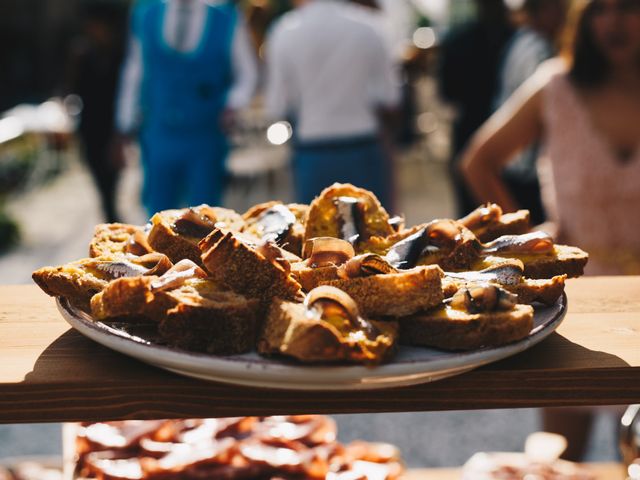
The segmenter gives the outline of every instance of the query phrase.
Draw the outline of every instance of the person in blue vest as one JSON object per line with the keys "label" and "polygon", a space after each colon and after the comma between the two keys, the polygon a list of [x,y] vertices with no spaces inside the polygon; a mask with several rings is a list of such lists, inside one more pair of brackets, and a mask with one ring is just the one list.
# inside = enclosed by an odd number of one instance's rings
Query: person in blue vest
{"label": "person in blue vest", "polygon": [[204,203],[220,206],[225,184],[225,161],[229,149],[227,134],[233,123],[236,111],[249,105],[257,82],[257,69],[255,57],[243,19],[234,4],[228,1],[182,0],[139,0],[132,10],[130,43],[127,58],[123,68],[117,108],[116,126],[125,142],[137,134],[140,145],[144,174],[143,203],[150,214],[160,210]]}

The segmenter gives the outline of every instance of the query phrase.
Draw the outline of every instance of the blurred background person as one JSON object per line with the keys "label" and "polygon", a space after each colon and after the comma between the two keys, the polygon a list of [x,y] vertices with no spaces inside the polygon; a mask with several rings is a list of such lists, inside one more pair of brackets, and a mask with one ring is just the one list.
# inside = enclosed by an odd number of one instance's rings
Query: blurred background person
{"label": "blurred background person", "polygon": [[[522,9],[524,23],[516,32],[507,47],[500,70],[499,87],[495,105],[497,110],[533,73],[542,62],[551,58],[556,54],[556,43],[566,19],[567,2],[563,0],[525,0]],[[536,167],[536,162],[539,152],[540,144],[536,142],[510,162],[505,168],[503,173],[505,183],[514,197],[519,207],[530,210],[532,221],[537,224],[543,223],[545,219]]]}
{"label": "blurred background person", "polygon": [[382,140],[382,119],[394,110],[399,99],[398,87],[393,78],[394,63],[383,34],[372,20],[371,12],[361,10],[365,7],[338,0],[295,1],[298,9],[285,15],[274,28],[268,41],[267,62],[266,107],[268,115],[276,119],[290,119],[294,128],[293,171],[297,202],[308,203],[324,188],[335,182],[349,182],[373,191],[387,208],[392,209],[392,171],[391,158],[385,151]]}
{"label": "blurred background person", "polygon": [[[464,157],[463,168],[466,179],[480,202],[495,201],[509,212],[517,207],[516,201],[502,179],[502,170],[512,156],[537,138],[545,138],[546,150],[539,160],[542,195],[550,221],[546,228],[553,234],[558,242],[578,245],[590,253],[586,274],[640,274],[640,217],[634,209],[640,202],[640,61],[640,0],[593,0],[578,2],[562,59],[546,62],[477,133]],[[577,461],[584,456],[594,415],[593,409],[568,408],[543,410],[543,429],[565,435],[570,446],[563,456]]]}
{"label": "blurred background person", "polygon": [[99,193],[103,213],[107,222],[117,222],[119,217],[115,205],[117,183],[122,165],[119,161],[112,148],[114,136],[115,102],[118,79],[124,52],[124,29],[126,21],[126,11],[118,5],[111,2],[99,1],[84,4],[82,16],[82,37],[76,41],[72,48],[66,75],[65,93],[71,93],[79,96],[82,103],[82,110],[77,132],[82,144],[83,156]]}
{"label": "blurred background person", "polygon": [[133,9],[131,38],[118,101],[117,127],[126,138],[139,134],[144,175],[143,202],[149,213],[185,205],[211,204],[220,206],[225,185],[225,162],[228,152],[227,134],[233,126],[236,111],[248,105],[252,97],[257,80],[255,55],[243,19],[233,2],[196,0],[140,0]]}
{"label": "blurred background person", "polygon": [[456,116],[453,123],[451,152],[449,160],[450,174],[456,200],[457,216],[462,217],[478,206],[459,171],[460,154],[470,138],[477,129],[492,113],[492,102],[497,91],[499,67],[503,52],[513,33],[513,28],[510,23],[507,6],[500,0],[475,0],[476,10],[476,19],[451,30],[444,39],[441,46],[438,74],[439,91],[442,98],[456,107]]}

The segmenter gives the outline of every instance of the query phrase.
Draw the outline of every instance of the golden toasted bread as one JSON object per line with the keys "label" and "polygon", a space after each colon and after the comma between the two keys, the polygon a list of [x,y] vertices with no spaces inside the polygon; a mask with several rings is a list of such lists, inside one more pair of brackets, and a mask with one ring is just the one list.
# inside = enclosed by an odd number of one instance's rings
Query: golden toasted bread
{"label": "golden toasted bread", "polygon": [[227,230],[238,231],[243,225],[243,221],[239,214],[229,209],[201,205],[193,208],[174,210],[168,210],[156,213],[151,219],[151,229],[148,236],[149,244],[157,251],[164,253],[175,263],[183,259],[188,259],[201,265],[200,253],[197,243],[215,228],[223,228]]}
{"label": "golden toasted bread", "polygon": [[390,356],[394,349],[397,336],[397,325],[393,322],[380,322],[370,321],[375,333],[370,336],[357,334],[358,330],[345,331],[331,323],[308,314],[304,304],[280,300],[275,300],[269,310],[258,345],[258,352],[264,354],[279,354],[289,356],[303,362],[344,362],[373,364],[382,362]]}
{"label": "golden toasted bread", "polygon": [[67,298],[71,303],[84,309],[88,309],[89,302],[92,296],[101,291],[113,277],[108,272],[96,268],[98,261],[92,258],[77,260],[58,267],[44,267],[33,272],[32,277],[36,284],[47,294],[51,296],[58,296]]}
{"label": "golden toasted bread", "polygon": [[401,317],[436,306],[444,299],[441,284],[442,270],[437,266],[424,266],[396,273],[372,275],[364,277],[323,281],[319,283],[336,287],[346,292],[356,301],[361,312],[368,317]]}
{"label": "golden toasted bread", "polygon": [[479,270],[488,268],[497,264],[503,263],[507,259],[517,259],[523,262],[524,266],[524,274],[527,278],[536,279],[542,279],[565,275],[568,277],[573,278],[583,275],[585,267],[588,261],[588,254],[584,251],[576,247],[563,245],[554,245],[552,249],[547,252],[541,253],[498,253],[484,256],[473,264],[471,270]]}
{"label": "golden toasted bread", "polygon": [[282,253],[275,245],[267,244],[260,246],[253,245],[243,240],[241,236],[230,232],[225,232],[217,229],[200,242],[199,247],[202,252],[202,263],[213,279],[237,292],[252,298],[257,298],[264,302],[265,307],[275,297],[291,300],[300,297],[300,284],[292,277],[290,263],[282,257]]}
{"label": "golden toasted bread", "polygon": [[206,278],[189,278],[180,285],[167,290],[154,288],[154,282],[159,281],[156,276],[117,279],[109,283],[104,290],[93,297],[91,301],[92,314],[96,319],[105,320],[122,317],[140,316],[158,323],[158,332],[162,341],[169,345],[193,351],[199,351],[217,354],[232,354],[250,351],[255,346],[259,315],[259,303],[227,290],[221,289],[220,285]]}
{"label": "golden toasted bread", "polygon": [[94,235],[90,243],[89,252],[89,257],[97,257],[130,253],[136,255],[143,255],[152,251],[147,242],[143,227],[133,225],[118,223],[110,223],[106,224],[100,224],[95,227]]}
{"label": "golden toasted bread", "polygon": [[291,263],[291,274],[301,286],[303,290],[307,292],[320,285],[329,281],[338,279],[338,267],[334,265],[331,265],[319,267],[313,267],[304,261],[300,261]]}
{"label": "golden toasted bread", "polygon": [[357,253],[368,251],[367,244],[372,237],[386,237],[396,232],[389,222],[389,215],[372,192],[347,184],[340,184],[336,183],[321,192],[319,196],[311,203],[307,219],[304,237],[305,242],[315,237],[333,237],[351,241]]}
{"label": "golden toasted bread", "polygon": [[519,210],[516,212],[504,214],[500,206],[490,203],[479,207],[458,221],[473,232],[481,242],[487,242],[504,235],[517,235],[527,233],[530,229],[530,214],[528,210]]}
{"label": "golden toasted bread", "polygon": [[301,256],[306,219],[309,209],[309,205],[297,204],[291,204],[285,205],[281,202],[273,201],[256,205],[243,214],[244,225],[242,231],[261,239],[266,238],[277,243],[281,247],[297,256]]}
{"label": "golden toasted bread", "polygon": [[420,313],[399,319],[401,344],[433,347],[446,350],[469,350],[487,346],[499,346],[525,338],[531,331],[533,324],[533,310],[531,306],[518,304],[512,310],[504,311],[476,313],[471,313],[455,309],[449,306],[443,306],[427,312]]}
{"label": "golden toasted bread", "polygon": [[56,267],[45,267],[33,272],[32,277],[37,284],[49,295],[66,297],[74,304],[86,308],[91,297],[104,288],[109,281],[120,277],[161,274],[167,271],[172,265],[168,258],[162,254],[155,252],[154,253],[141,256],[130,255],[108,256],[84,259]]}

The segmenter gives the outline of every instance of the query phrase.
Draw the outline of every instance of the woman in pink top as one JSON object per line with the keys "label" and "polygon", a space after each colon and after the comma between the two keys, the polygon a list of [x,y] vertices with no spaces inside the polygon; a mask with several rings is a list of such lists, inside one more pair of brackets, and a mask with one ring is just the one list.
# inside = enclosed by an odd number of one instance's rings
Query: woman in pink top
{"label": "woman in pink top", "polygon": [[570,40],[562,59],[553,60],[542,66],[478,132],[470,143],[463,162],[463,172],[478,200],[498,202],[507,212],[517,207],[501,179],[501,171],[513,155],[536,139],[543,138],[546,148],[538,166],[547,215],[552,221],[547,227],[560,243],[576,244],[591,254],[587,272],[591,274],[640,274],[640,0],[592,0],[581,2],[574,18]]}

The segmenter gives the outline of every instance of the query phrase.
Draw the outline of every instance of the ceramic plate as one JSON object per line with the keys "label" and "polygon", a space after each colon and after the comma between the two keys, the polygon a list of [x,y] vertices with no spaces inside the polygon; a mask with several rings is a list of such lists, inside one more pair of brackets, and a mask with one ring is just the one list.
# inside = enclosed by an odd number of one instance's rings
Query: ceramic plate
{"label": "ceramic plate", "polygon": [[75,308],[62,298],[57,300],[59,310],[70,325],[87,337],[109,348],[147,363],[173,372],[197,378],[247,386],[299,390],[331,390],[376,389],[411,385],[433,381],[465,372],[523,351],[543,340],[559,326],[566,312],[567,300],[565,294],[551,307],[536,306],[534,327],[528,337],[520,341],[499,347],[481,349],[468,352],[447,352],[429,348],[401,346],[397,354],[390,363],[373,367],[343,365],[339,366],[319,365],[311,366],[280,359],[265,358],[254,353],[230,356],[215,356],[207,354],[189,352],[157,344],[144,335],[126,331],[118,325],[94,321],[87,313]]}

